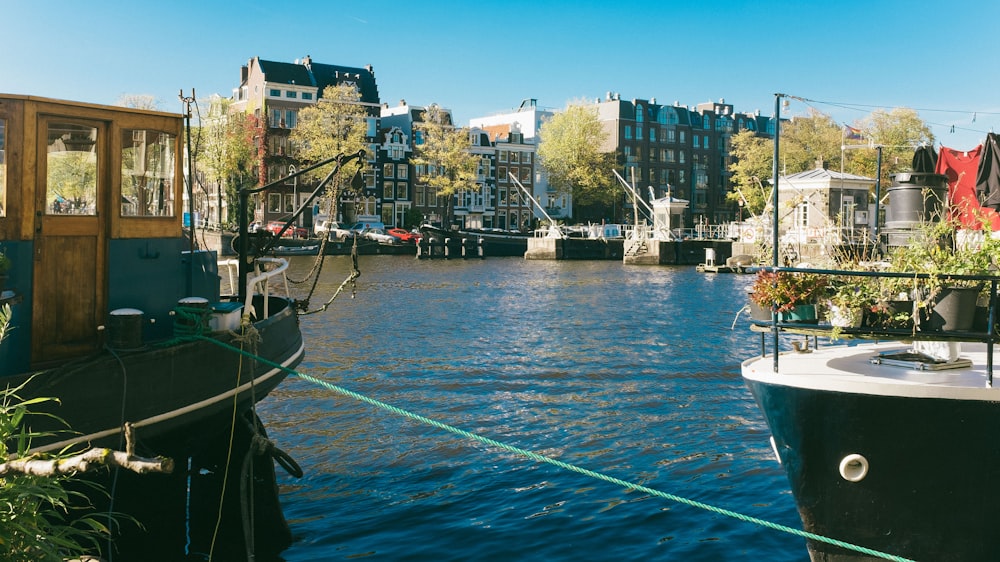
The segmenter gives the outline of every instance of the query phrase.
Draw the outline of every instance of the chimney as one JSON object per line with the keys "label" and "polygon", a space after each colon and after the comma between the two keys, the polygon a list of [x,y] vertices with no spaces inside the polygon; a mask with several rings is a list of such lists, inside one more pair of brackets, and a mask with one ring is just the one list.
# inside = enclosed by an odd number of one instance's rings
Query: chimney
{"label": "chimney", "polygon": [[302,59],[302,63],[306,68],[311,70],[311,58],[308,54]]}
{"label": "chimney", "polygon": [[815,164],[817,169],[829,170],[829,163],[820,158],[821,159],[817,159]]}

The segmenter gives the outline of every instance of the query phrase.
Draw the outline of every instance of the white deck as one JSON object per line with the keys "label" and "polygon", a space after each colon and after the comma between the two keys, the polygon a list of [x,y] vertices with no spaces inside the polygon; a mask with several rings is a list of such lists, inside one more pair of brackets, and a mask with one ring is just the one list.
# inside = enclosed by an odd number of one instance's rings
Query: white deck
{"label": "white deck", "polygon": [[[899,342],[850,345],[828,345],[808,353],[794,352],[782,353],[779,358],[779,373],[773,372],[774,359],[772,354],[743,361],[742,372],[745,379],[800,388],[891,396],[1000,401],[1000,388],[987,388],[986,344],[962,343],[959,357],[972,360],[971,368],[931,371],[885,364],[872,364],[871,358],[881,352],[910,349],[912,344]],[[994,349],[994,386],[1000,387],[1000,347]]]}

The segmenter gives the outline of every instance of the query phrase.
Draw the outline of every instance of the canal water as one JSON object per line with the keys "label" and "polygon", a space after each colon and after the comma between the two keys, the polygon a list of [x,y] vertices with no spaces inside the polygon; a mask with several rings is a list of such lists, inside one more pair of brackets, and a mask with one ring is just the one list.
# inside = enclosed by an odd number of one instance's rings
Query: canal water
{"label": "canal water", "polygon": [[[325,313],[301,317],[308,355],[298,370],[343,388],[478,435],[630,483],[795,528],[802,528],[785,478],[769,447],[767,426],[739,377],[739,361],[759,352],[759,339],[747,330],[744,316],[733,330],[734,319],[744,303],[750,276],[698,274],[693,267],[627,266],[618,261],[527,261],[517,257],[476,260],[418,260],[410,256],[362,256],[355,297],[343,293]],[[258,406],[271,438],[300,464],[306,475],[296,480],[278,469],[281,500],[296,541],[281,557],[288,562],[339,560],[517,560],[521,561],[730,560],[808,561],[804,539],[521,456],[338,394],[292,376]],[[312,306],[324,303],[349,272],[349,257],[327,257]],[[313,258],[293,257],[292,278],[306,274]]]}

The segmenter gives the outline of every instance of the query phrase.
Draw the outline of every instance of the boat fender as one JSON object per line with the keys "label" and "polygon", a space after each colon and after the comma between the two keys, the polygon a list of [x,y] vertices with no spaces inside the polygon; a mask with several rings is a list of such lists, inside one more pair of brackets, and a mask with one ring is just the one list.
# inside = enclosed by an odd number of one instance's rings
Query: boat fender
{"label": "boat fender", "polygon": [[840,475],[847,481],[852,482],[859,482],[864,479],[867,475],[869,468],[868,460],[863,456],[859,454],[849,454],[842,459],[839,466]]}

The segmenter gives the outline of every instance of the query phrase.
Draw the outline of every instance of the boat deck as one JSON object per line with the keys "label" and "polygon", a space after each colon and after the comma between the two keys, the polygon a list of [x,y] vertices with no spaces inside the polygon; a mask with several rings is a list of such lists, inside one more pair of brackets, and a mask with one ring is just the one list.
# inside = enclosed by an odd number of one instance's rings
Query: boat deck
{"label": "boat deck", "polygon": [[882,354],[913,350],[913,343],[896,341],[821,346],[815,350],[782,352],[779,357],[778,372],[774,371],[774,357],[770,355],[756,357],[745,361],[742,366],[743,377],[762,382],[779,382],[784,385],[811,389],[913,397],[928,397],[1000,401],[1000,388],[991,388],[988,384],[986,343],[951,343],[958,348],[957,368],[916,361],[872,361]]}

